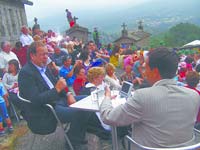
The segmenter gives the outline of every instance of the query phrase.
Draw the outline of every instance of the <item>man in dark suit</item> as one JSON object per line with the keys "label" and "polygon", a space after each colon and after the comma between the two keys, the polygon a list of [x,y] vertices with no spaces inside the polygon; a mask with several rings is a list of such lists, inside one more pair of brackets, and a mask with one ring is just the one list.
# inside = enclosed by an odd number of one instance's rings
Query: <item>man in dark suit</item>
{"label": "man in dark suit", "polygon": [[67,94],[63,91],[67,86],[64,78],[55,79],[51,73],[47,66],[48,55],[48,51],[45,45],[41,42],[34,42],[30,45],[27,56],[28,58],[28,63],[22,68],[19,74],[19,78],[18,80],[19,84],[19,88],[20,94],[23,98],[28,99],[34,104],[25,108],[24,108],[27,119],[35,116],[35,121],[41,115],[40,111],[41,107],[45,104],[50,104],[54,107],[57,114],[61,122],[70,122],[71,124],[70,129],[68,135],[73,145],[79,145],[85,143],[84,138],[87,125],[91,113],[72,109],[68,107],[68,104],[74,103],[76,101],[73,95],[69,93]]}

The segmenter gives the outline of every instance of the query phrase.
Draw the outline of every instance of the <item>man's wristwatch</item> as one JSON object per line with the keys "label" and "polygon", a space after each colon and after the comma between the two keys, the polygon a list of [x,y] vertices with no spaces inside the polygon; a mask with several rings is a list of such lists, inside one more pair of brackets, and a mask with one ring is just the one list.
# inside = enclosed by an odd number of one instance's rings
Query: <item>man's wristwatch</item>
{"label": "man's wristwatch", "polygon": [[66,96],[67,94],[67,96],[72,95],[74,94],[71,92],[67,92]]}

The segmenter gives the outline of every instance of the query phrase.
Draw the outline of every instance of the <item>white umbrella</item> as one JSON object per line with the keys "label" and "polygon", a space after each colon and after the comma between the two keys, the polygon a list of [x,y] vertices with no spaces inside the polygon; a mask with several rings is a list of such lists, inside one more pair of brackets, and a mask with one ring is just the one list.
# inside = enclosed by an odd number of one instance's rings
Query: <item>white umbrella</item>
{"label": "white umbrella", "polygon": [[200,47],[200,40],[196,40],[194,41],[193,41],[189,43],[184,45],[182,48],[189,48],[196,47]]}

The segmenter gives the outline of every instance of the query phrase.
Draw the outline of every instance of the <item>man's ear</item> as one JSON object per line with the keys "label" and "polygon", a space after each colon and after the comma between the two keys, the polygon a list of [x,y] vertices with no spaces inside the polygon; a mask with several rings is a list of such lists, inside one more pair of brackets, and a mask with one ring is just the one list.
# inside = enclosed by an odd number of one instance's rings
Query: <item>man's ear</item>
{"label": "man's ear", "polygon": [[30,59],[33,60],[34,56],[34,54],[32,53],[30,53]]}
{"label": "man's ear", "polygon": [[160,80],[162,79],[162,78],[158,69],[159,68],[154,68],[153,70],[154,74],[154,78],[155,77]]}

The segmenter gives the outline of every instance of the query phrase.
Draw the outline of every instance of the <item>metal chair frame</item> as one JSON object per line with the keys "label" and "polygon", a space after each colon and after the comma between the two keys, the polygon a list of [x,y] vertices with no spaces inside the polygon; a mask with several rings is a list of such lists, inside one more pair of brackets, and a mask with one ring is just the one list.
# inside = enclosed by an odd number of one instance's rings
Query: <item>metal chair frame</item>
{"label": "metal chair frame", "polygon": [[[49,109],[50,109],[57,121],[58,125],[59,126],[60,126],[64,133],[64,137],[66,141],[70,148],[70,150],[74,150],[74,149],[70,141],[68,135],[67,137],[67,133],[70,128],[70,123],[66,123],[66,126],[63,125],[65,124],[62,124],[55,111],[53,107],[49,104],[45,104],[45,106]],[[19,91],[17,94],[18,97],[22,102],[31,104],[31,101],[30,101],[26,99],[21,97]],[[34,136],[33,143],[34,143],[35,138]],[[33,145],[32,143],[32,145],[31,148]]]}
{"label": "metal chair frame", "polygon": [[14,113],[15,119],[16,117],[17,122],[20,122],[20,119],[18,114],[17,113],[16,109],[14,105],[10,100],[9,102],[12,113]]}
{"label": "metal chair frame", "polygon": [[[128,150],[132,149],[129,147],[131,147],[130,144],[136,145],[137,147],[143,150],[194,150],[200,148],[200,140],[195,140],[196,143],[186,146],[173,148],[156,148],[144,146],[138,143],[132,138],[128,135],[127,136],[126,134],[125,139],[128,140]],[[200,131],[196,129],[194,129],[195,137],[195,139],[198,138],[200,139]]]}

